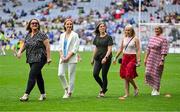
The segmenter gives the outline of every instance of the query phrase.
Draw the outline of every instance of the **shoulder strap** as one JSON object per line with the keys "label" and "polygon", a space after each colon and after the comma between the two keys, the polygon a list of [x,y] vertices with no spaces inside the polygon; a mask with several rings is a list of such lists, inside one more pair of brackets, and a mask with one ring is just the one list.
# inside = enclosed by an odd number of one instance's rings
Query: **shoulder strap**
{"label": "shoulder strap", "polygon": [[124,50],[126,50],[129,44],[134,37],[132,38],[131,39],[127,44]]}

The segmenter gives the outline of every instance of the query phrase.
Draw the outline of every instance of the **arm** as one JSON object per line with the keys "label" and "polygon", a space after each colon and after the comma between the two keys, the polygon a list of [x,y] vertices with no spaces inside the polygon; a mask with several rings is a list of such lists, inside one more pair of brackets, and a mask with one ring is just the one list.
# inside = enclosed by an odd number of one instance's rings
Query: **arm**
{"label": "arm", "polygon": [[50,46],[49,41],[50,40],[46,39],[43,41],[43,45],[44,44],[46,48],[47,58],[47,63],[50,63],[51,62],[50,53]]}
{"label": "arm", "polygon": [[64,55],[61,49],[60,48],[59,52],[61,63],[64,62],[65,58],[64,59]]}
{"label": "arm", "polygon": [[60,59],[61,58],[63,58],[63,55],[62,50],[59,50]]}
{"label": "arm", "polygon": [[22,55],[23,51],[24,53],[25,47],[24,40],[22,44],[22,45],[17,54],[17,58],[19,58],[20,59]]}
{"label": "arm", "polygon": [[161,57],[161,62],[160,60],[159,66],[165,65],[164,64],[166,54],[163,54]]}
{"label": "arm", "polygon": [[113,61],[114,65],[115,64],[117,59],[122,52],[123,50],[123,39],[120,44],[120,48],[119,48]]}
{"label": "arm", "polygon": [[63,45],[62,40],[63,39],[62,34],[60,36],[59,47],[60,45],[59,50],[59,55],[62,60],[64,59],[63,49]]}
{"label": "arm", "polygon": [[149,56],[150,52],[150,44],[151,38],[148,43],[146,53],[145,51],[144,62],[145,67],[146,66],[147,60]]}
{"label": "arm", "polygon": [[106,54],[104,58],[103,58],[101,63],[104,64],[108,58],[112,51],[112,46],[108,46],[108,49]]}
{"label": "arm", "polygon": [[79,36],[77,35],[75,35],[74,39],[74,43],[72,43],[73,45],[73,49],[70,51],[68,53],[65,59],[67,61],[75,54],[78,52],[79,46],[79,41],[80,43],[79,39]]}
{"label": "arm", "polygon": [[67,61],[76,53],[70,52],[69,51],[67,57],[66,55],[65,61]]}
{"label": "arm", "polygon": [[164,64],[164,61],[166,56],[168,52],[168,43],[166,39],[164,39],[162,43],[161,52],[161,62],[159,64],[160,66]]}
{"label": "arm", "polygon": [[146,66],[148,55],[149,57],[149,52],[148,50],[145,54],[144,61],[145,66]]}
{"label": "arm", "polygon": [[93,55],[91,59],[91,65],[95,64],[94,63],[94,59],[97,52],[97,48],[95,47],[93,50]]}
{"label": "arm", "polygon": [[112,51],[112,46],[108,46],[108,50],[104,58],[106,58],[107,59],[111,53]]}
{"label": "arm", "polygon": [[141,60],[140,56],[141,52],[140,47],[140,43],[139,38],[136,38],[136,42],[137,54],[137,62],[139,65]]}

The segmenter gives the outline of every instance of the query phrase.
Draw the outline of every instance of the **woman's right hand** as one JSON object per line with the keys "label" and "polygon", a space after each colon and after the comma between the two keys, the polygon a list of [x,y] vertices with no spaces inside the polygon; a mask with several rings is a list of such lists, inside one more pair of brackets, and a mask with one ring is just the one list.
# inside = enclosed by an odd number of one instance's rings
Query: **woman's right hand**
{"label": "woman's right hand", "polygon": [[147,60],[144,60],[144,64],[146,67]]}
{"label": "woman's right hand", "polygon": [[95,64],[94,63],[94,59],[91,59],[91,65]]}
{"label": "woman's right hand", "polygon": [[62,62],[63,64],[65,59],[63,55],[60,55],[61,60],[61,64]]}
{"label": "woman's right hand", "polygon": [[22,55],[22,53],[20,52],[17,53],[17,58],[20,59]]}

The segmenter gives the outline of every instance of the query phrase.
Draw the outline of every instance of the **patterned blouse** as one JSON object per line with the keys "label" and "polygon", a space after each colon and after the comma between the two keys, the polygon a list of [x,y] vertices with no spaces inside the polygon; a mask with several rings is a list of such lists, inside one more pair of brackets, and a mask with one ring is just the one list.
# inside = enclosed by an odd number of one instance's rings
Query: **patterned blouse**
{"label": "patterned blouse", "polygon": [[47,35],[39,31],[40,32],[37,32],[32,38],[30,33],[28,33],[25,38],[25,40],[26,57],[27,58],[26,62],[29,63],[39,62],[43,60],[41,59],[46,59],[47,55],[46,52],[46,48],[44,44],[43,43],[44,40],[48,39]]}

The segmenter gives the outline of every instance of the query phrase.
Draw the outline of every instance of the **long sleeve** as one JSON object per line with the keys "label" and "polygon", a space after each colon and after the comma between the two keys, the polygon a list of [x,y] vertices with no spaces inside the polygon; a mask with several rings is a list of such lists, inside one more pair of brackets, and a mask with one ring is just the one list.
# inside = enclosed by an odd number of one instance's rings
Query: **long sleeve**
{"label": "long sleeve", "polygon": [[162,41],[161,54],[164,55],[165,53],[165,56],[168,52],[168,44],[167,39],[164,38],[163,43]]}

